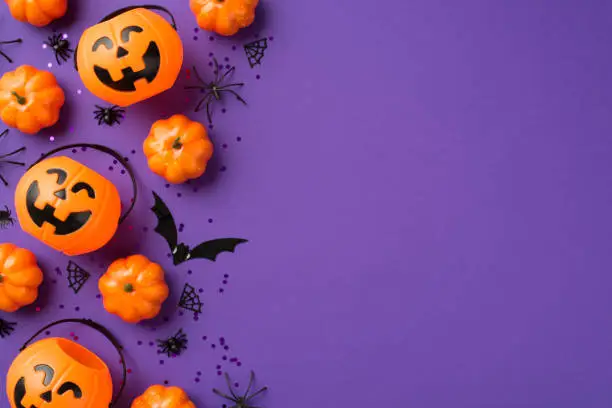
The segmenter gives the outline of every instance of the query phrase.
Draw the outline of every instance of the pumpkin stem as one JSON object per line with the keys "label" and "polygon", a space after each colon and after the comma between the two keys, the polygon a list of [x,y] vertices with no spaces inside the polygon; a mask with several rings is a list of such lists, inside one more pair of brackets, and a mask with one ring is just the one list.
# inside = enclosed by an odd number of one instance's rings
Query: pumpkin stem
{"label": "pumpkin stem", "polygon": [[180,136],[173,141],[172,148],[177,150],[182,148],[183,146],[183,145],[180,140]]}
{"label": "pumpkin stem", "polygon": [[4,277],[4,276],[0,274],[0,283],[3,283]]}
{"label": "pumpkin stem", "polygon": [[13,91],[11,93],[16,99],[19,105],[24,105],[27,103],[27,99],[24,97],[18,94],[17,92]]}
{"label": "pumpkin stem", "polygon": [[124,285],[124,290],[126,293],[130,293],[134,291],[134,288],[132,284],[130,283],[128,283]]}

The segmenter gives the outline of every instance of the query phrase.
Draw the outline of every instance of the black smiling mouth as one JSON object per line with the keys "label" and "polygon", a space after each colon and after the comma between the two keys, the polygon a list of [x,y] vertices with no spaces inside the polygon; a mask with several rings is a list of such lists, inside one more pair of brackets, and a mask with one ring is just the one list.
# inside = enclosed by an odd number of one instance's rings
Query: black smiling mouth
{"label": "black smiling mouth", "polygon": [[42,211],[34,205],[40,193],[38,181],[33,181],[28,190],[26,197],[26,204],[29,215],[33,222],[40,228],[45,222],[55,227],[54,235],[62,236],[71,234],[82,228],[89,220],[92,214],[91,211],[74,212],[69,215],[65,221],[61,221],[54,216],[55,209],[47,203]]}
{"label": "black smiling mouth", "polygon": [[161,62],[161,58],[159,49],[156,43],[152,41],[149,45],[147,50],[143,56],[145,67],[143,70],[136,72],[130,67],[122,69],[123,78],[117,81],[113,81],[112,77],[107,69],[94,65],[94,71],[98,79],[105,85],[117,91],[124,92],[131,92],[136,91],[135,82],[141,79],[146,79],[149,84],[155,79],[159,71]]}

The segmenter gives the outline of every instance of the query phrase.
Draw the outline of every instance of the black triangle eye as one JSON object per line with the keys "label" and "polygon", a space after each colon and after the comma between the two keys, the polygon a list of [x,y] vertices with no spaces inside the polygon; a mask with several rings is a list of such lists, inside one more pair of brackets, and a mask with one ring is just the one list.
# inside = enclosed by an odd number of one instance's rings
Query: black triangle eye
{"label": "black triangle eye", "polygon": [[40,395],[40,398],[44,400],[45,402],[50,403],[52,400],[52,393],[51,391],[47,391]]}

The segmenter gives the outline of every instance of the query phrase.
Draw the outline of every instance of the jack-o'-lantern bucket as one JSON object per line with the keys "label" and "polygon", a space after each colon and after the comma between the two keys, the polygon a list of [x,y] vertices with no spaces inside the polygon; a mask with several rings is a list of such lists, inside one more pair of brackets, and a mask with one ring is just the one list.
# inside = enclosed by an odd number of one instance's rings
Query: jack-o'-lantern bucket
{"label": "jack-o'-lantern bucket", "polygon": [[[95,322],[83,319],[65,319],[50,324],[39,331],[26,342],[8,370],[6,381],[7,394],[11,408],[28,408],[35,407],[58,408],[112,408],[120,397],[125,385],[127,371],[123,354],[119,342],[106,328]],[[118,352],[123,369],[123,380],[117,393],[113,397],[113,384],[109,369],[105,362],[94,353],[83,346],[64,338],[47,338],[31,344],[40,334],[52,327],[64,323],[76,323],[85,325],[96,330],[106,337]]]}
{"label": "jack-o'-lantern bucket", "polygon": [[[81,255],[100,249],[110,241],[115,234],[118,227],[132,211],[137,198],[137,185],[133,171],[123,157],[115,151],[105,146],[90,144],[72,144],[54,150],[44,155],[28,169],[17,185],[15,195],[15,208],[20,225],[23,230],[51,247],[69,256]],[[121,215],[121,202],[118,190],[112,182],[80,162],[65,156],[49,157],[61,151],[75,148],[90,148],[109,154],[123,166],[130,175],[133,189],[133,198],[125,214]]]}
{"label": "jack-o'-lantern bucket", "polygon": [[[75,66],[88,90],[101,99],[113,104],[125,107],[144,100],[170,89],[174,84],[180,72],[183,61],[183,45],[178,33],[173,15],[165,7],[148,5],[128,7],[118,10],[103,19],[96,25],[85,30],[79,42],[75,55]],[[172,20],[171,24],[152,10],[166,12]]]}

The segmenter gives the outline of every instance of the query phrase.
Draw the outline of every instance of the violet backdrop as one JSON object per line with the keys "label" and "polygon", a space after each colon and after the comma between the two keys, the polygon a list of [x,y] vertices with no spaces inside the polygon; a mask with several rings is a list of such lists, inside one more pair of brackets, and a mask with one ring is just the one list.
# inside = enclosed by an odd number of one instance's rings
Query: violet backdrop
{"label": "violet backdrop", "polygon": [[[0,152],[26,144],[28,163],[57,145],[78,142],[103,143],[126,155],[135,169],[142,193],[135,210],[107,249],[73,260],[93,274],[78,296],[67,287],[65,269],[69,258],[52,251],[15,228],[0,231],[0,241],[9,241],[35,251],[47,277],[37,304],[4,319],[19,322],[14,335],[0,342],[0,372],[5,373],[22,342],[47,321],[68,317],[90,317],[108,326],[124,343],[130,372],[123,408],[150,384],[167,382],[185,388],[199,406],[220,407],[223,402],[210,389],[224,386],[218,371],[229,371],[244,388],[250,368],[270,390],[256,405],[272,408],[355,407],[486,408],[499,407],[608,408],[612,403],[612,327],[610,320],[612,273],[612,171],[611,59],[612,3],[594,0],[453,1],[449,0],[330,1],[262,0],[256,25],[233,38],[223,39],[198,31],[187,0],[156,0],[174,13],[185,45],[185,69],[174,90],[127,109],[125,123],[115,128],[98,127],[93,118],[94,105],[102,102],[86,91],[70,62],[58,67],[50,50],[41,46],[53,29],[66,34],[74,47],[84,29],[117,8],[140,2],[129,0],[70,0],[70,14],[50,27],[38,29],[13,21],[4,4],[0,4],[0,41],[22,36],[24,44],[2,47],[16,62],[0,61],[0,73],[27,63],[46,70],[49,61],[68,98],[60,124],[34,137],[14,131],[0,145]],[[195,64],[210,77],[210,53],[237,68],[235,79],[246,82],[243,92],[248,108],[231,99],[216,107],[212,132],[217,154],[208,173],[198,182],[170,188],[147,169],[141,146],[153,121],[180,112],[205,122],[205,114],[193,114],[197,96],[182,89],[190,81],[185,70]],[[140,252],[163,265],[173,292],[159,319],[134,327],[103,311],[96,280],[114,258]],[[197,259],[174,268],[163,239],[153,232],[152,189],[166,201],[183,229],[180,239],[192,245],[211,238],[237,236],[251,241],[214,263]],[[118,382],[119,365],[108,344],[85,328],[70,326],[52,331],[53,335],[73,336],[106,359]],[[129,198],[129,179],[103,154],[79,152],[75,155],[118,184],[125,204]],[[191,343],[185,355],[172,359],[159,357],[149,342],[169,336],[183,327]],[[180,316],[176,303],[185,282],[201,290],[204,310],[196,322],[190,312]],[[271,39],[262,66],[250,69],[241,45],[264,36]],[[23,170],[1,167],[12,187],[0,189],[0,205],[12,205],[13,189]],[[0,407],[9,407],[0,383]]]}

